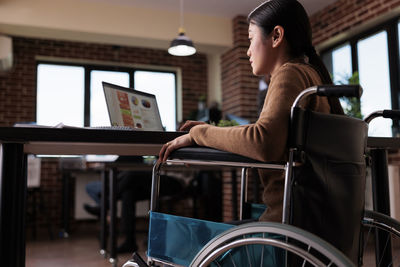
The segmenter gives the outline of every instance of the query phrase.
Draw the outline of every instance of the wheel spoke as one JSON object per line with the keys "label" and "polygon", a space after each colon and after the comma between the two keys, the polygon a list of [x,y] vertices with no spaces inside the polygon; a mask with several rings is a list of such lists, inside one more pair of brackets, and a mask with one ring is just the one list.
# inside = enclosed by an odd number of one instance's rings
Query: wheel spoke
{"label": "wheel spoke", "polygon": [[251,258],[249,252],[248,246],[245,246],[246,253],[248,261],[248,265],[251,267],[252,267],[252,263]]}
{"label": "wheel spoke", "polygon": [[231,253],[229,253],[231,261],[234,267],[236,267],[236,266],[235,262]]}
{"label": "wheel spoke", "polygon": [[[390,243],[391,237],[390,239],[390,235],[387,236],[389,237],[387,237],[383,251],[384,252],[385,252],[387,248],[389,243]],[[379,258],[379,262],[378,266],[381,266],[382,261],[384,258],[385,253],[382,253],[382,255],[380,259]]]}
{"label": "wheel spoke", "polygon": [[[220,266],[224,267],[231,266],[261,266],[273,264],[279,266],[286,263],[286,253],[289,251],[295,261],[300,260],[298,263],[306,262],[314,266],[322,266],[326,262],[331,263],[330,266],[352,266],[352,263],[343,254],[321,239],[310,233],[293,226],[275,223],[258,222],[234,227],[221,234],[209,242],[196,256],[192,261],[191,266],[208,266],[214,262],[216,266]],[[294,240],[289,243],[284,240]]]}
{"label": "wheel spoke", "polygon": [[363,251],[366,251],[369,240],[370,234],[371,236],[372,227],[369,227],[368,234],[366,240],[363,242],[365,243],[364,246]]}
{"label": "wheel spoke", "polygon": [[[264,255],[264,250],[265,246],[262,246],[261,256],[260,261],[260,267],[264,266],[263,265]],[[264,234],[263,232],[263,236],[264,238]]]}
{"label": "wheel spoke", "polygon": [[[368,231],[364,231],[367,237],[364,241],[363,248],[364,248],[363,253],[364,253],[363,262],[367,263],[372,260],[376,261],[377,266],[382,266],[386,267],[395,266],[400,266],[399,257],[399,249],[398,245],[400,240],[400,226],[399,222],[388,216],[374,211],[366,211],[364,217],[363,224],[364,228],[368,226]],[[375,241],[371,242],[372,237],[374,237]],[[380,245],[379,249],[375,246]],[[382,237],[382,241],[378,239]],[[375,258],[371,257],[375,254]]]}

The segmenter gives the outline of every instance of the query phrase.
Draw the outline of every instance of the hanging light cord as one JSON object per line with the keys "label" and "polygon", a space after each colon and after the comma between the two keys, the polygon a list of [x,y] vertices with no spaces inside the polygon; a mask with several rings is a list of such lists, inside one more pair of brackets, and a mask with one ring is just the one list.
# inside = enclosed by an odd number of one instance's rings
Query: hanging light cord
{"label": "hanging light cord", "polygon": [[183,9],[183,0],[180,0],[180,24],[179,33],[183,33],[185,32],[184,28],[184,24]]}
{"label": "hanging light cord", "polygon": [[168,53],[175,56],[188,56],[192,55],[196,53],[196,50],[191,39],[186,36],[184,28],[183,29],[184,24],[183,1],[185,0],[180,0],[180,21],[179,34],[176,38],[172,40],[171,44],[168,50]]}

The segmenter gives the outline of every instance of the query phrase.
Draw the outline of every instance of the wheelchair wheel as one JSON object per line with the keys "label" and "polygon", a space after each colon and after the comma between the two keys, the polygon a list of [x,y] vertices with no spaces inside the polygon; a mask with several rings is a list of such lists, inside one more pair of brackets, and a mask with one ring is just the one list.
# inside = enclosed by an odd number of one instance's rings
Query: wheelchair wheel
{"label": "wheelchair wheel", "polygon": [[354,266],[354,264],[343,254],[325,241],[310,233],[293,226],[283,224],[267,222],[259,222],[255,223],[244,224],[226,231],[211,240],[194,258],[190,266],[194,267],[207,266],[221,266],[225,267],[232,266],[335,266]]}
{"label": "wheelchair wheel", "polygon": [[366,266],[400,266],[400,223],[392,218],[380,213],[372,211],[365,211],[364,218],[362,222],[364,230],[363,253],[361,265]]}

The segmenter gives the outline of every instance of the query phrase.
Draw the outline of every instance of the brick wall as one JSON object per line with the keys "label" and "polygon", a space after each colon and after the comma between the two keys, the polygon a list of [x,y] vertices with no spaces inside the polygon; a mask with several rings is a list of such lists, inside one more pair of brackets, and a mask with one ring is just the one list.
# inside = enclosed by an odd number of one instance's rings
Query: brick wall
{"label": "brick wall", "polygon": [[349,30],[352,28],[384,14],[400,6],[400,0],[338,0],[310,17],[310,21],[313,29],[313,41],[315,45],[327,40],[332,37]]}
{"label": "brick wall", "polygon": [[259,79],[253,75],[247,54],[246,55],[249,44],[248,37],[248,25],[246,17],[242,16],[238,16],[233,19],[233,37],[234,43],[232,48],[221,56],[221,62],[222,98],[222,108],[224,113],[230,113],[254,121],[257,119],[257,103],[258,83]]}
{"label": "brick wall", "polygon": [[[123,47],[108,45],[54,40],[13,37],[14,67],[9,71],[0,73],[0,126],[11,126],[16,122],[35,121],[36,107],[36,56],[41,56],[63,58],[72,58],[82,60],[89,60],[125,63],[180,67],[182,72],[183,119],[188,116],[196,105],[199,97],[207,94],[207,60],[205,55],[199,54],[189,57],[178,57],[170,56],[167,51],[132,47]],[[53,226],[59,227],[61,211],[61,178],[57,160],[44,160],[42,164],[41,189],[43,198]],[[45,216],[39,216],[39,226],[45,226]]]}
{"label": "brick wall", "polygon": [[35,121],[36,107],[36,63],[35,56],[44,56],[62,58],[71,58],[83,60],[91,60],[121,63],[143,64],[155,66],[167,66],[180,67],[182,71],[182,82],[183,118],[188,117],[193,108],[197,106],[197,101],[200,96],[207,94],[207,60],[205,55],[199,54],[189,57],[178,57],[170,56],[166,51],[142,48],[130,47],[124,47],[89,43],[71,42],[42,39],[38,39],[14,37],[13,42],[14,64],[13,68],[9,71],[4,73],[0,73],[0,126],[9,126],[16,122],[27,121]]}

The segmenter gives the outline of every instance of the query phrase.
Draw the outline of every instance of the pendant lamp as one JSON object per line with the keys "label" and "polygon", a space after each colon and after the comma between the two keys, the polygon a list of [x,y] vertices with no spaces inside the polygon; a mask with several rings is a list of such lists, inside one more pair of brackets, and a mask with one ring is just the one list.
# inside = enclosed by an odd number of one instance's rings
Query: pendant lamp
{"label": "pendant lamp", "polygon": [[192,55],[196,53],[196,50],[193,44],[192,40],[185,35],[185,31],[183,27],[183,0],[180,0],[180,24],[179,33],[177,37],[173,40],[172,41],[170,46],[168,50],[168,53],[175,56],[188,56]]}

